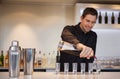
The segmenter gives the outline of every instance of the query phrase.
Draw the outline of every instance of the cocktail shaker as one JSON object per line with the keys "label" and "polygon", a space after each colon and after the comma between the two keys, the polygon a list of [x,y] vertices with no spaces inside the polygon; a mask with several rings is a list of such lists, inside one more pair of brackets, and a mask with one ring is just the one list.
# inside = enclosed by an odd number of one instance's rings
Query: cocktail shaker
{"label": "cocktail shaker", "polygon": [[23,53],[24,59],[24,75],[32,75],[34,67],[34,63],[35,55],[35,49],[33,48],[25,48]]}
{"label": "cocktail shaker", "polygon": [[19,42],[15,40],[14,39],[11,43],[11,46],[9,48],[9,77],[15,78],[13,77],[19,77],[20,71],[20,54],[21,50],[19,44]]}

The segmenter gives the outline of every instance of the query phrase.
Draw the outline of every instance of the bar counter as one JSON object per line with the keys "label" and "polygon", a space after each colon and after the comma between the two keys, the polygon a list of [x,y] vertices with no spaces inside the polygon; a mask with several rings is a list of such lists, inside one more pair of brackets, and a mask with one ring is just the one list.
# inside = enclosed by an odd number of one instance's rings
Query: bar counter
{"label": "bar counter", "polygon": [[22,73],[21,71],[20,74],[19,78],[9,78],[9,73],[7,72],[0,72],[0,79],[119,79],[120,75],[120,72],[102,72],[99,74],[94,73],[91,75],[87,73],[84,74],[86,75],[83,75],[78,72],[77,75],[75,75],[71,72],[67,73],[69,74],[65,74],[62,72],[57,74],[54,72],[33,72],[33,74],[31,75],[24,75],[23,71]]}

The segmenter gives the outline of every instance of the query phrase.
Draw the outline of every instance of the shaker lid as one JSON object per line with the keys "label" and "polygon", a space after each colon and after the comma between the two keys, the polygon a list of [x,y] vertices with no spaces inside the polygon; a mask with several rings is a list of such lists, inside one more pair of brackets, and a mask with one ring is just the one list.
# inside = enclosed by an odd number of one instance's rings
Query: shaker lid
{"label": "shaker lid", "polygon": [[19,42],[17,40],[13,40],[11,44],[13,46],[19,46]]}

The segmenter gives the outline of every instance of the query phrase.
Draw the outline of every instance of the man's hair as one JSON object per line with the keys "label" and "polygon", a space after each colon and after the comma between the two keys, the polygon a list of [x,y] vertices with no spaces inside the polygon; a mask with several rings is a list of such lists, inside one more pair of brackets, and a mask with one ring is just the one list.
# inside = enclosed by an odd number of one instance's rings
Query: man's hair
{"label": "man's hair", "polygon": [[82,16],[83,18],[88,14],[95,15],[97,19],[98,14],[97,10],[93,8],[89,7],[88,7],[84,9]]}

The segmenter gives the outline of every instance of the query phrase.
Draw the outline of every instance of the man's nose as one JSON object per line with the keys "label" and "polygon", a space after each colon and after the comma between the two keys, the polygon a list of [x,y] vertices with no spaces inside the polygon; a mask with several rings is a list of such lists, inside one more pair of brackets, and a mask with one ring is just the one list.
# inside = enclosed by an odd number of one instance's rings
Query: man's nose
{"label": "man's nose", "polygon": [[91,28],[93,27],[93,23],[90,22],[89,25],[90,29]]}

